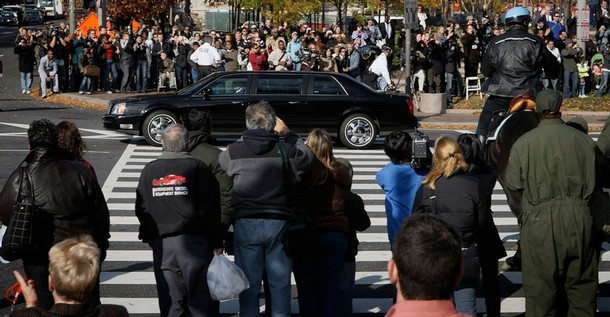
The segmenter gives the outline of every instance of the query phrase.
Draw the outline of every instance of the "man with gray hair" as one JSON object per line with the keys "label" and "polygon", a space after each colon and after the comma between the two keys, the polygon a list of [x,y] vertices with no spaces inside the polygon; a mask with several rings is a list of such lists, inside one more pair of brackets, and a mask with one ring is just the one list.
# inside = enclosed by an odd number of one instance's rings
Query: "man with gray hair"
{"label": "man with gray hair", "polygon": [[[314,155],[297,134],[289,130],[284,122],[276,116],[273,108],[265,100],[246,107],[246,123],[247,129],[238,141],[229,145],[225,151],[219,155],[219,162],[228,175],[233,178],[232,203],[234,221],[235,260],[237,265],[243,270],[249,281],[250,288],[242,292],[239,299],[241,317],[259,317],[259,294],[263,272],[266,272],[270,293],[272,314],[276,317],[286,317],[291,315],[291,261],[282,242],[282,238],[288,227],[288,220],[291,215],[290,199],[286,195],[288,184],[283,183],[285,178],[297,182],[313,161]],[[284,143],[289,168],[284,168],[278,145]]]}
{"label": "man with gray hair", "polygon": [[213,39],[210,35],[206,35],[203,39],[204,43],[193,54],[192,52],[190,59],[198,64],[199,78],[203,78],[213,73],[214,71],[214,66],[220,63],[221,59],[220,55],[217,50],[212,44]]}
{"label": "man with gray hair", "polygon": [[142,171],[137,189],[136,208],[136,215],[140,221],[139,238],[153,248],[153,262],[158,293],[161,316],[217,316],[219,312],[218,302],[212,301],[208,287],[206,273],[215,250],[219,254],[222,250],[223,228],[220,224],[221,217],[218,184],[206,164],[187,153],[188,137],[187,129],[183,125],[175,124],[167,127],[162,136],[163,152],[159,158],[147,164]]}

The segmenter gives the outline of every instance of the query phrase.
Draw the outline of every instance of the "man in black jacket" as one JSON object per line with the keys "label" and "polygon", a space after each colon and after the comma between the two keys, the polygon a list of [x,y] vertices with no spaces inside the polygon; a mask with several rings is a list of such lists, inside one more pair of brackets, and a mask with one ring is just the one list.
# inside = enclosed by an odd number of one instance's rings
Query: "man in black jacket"
{"label": "man in black jacket", "polygon": [[206,273],[214,252],[221,253],[223,235],[221,231],[219,193],[218,185],[206,164],[186,153],[188,141],[188,132],[184,126],[176,124],[165,128],[162,139],[163,152],[158,159],[147,164],[142,171],[137,190],[135,213],[140,222],[139,237],[143,242],[150,244],[153,250],[153,263],[157,285],[161,316],[217,316],[219,312],[218,302],[212,301],[207,282]]}
{"label": "man in black jacket", "polygon": [[18,44],[14,49],[14,53],[19,55],[19,67],[21,87],[22,91],[20,92],[23,94],[29,94],[31,91],[35,58],[34,49],[32,45],[27,43],[25,38],[21,37]]}
{"label": "man in black jacket", "polygon": [[[271,310],[274,316],[290,316],[291,311],[290,300],[290,292],[291,260],[287,253],[282,240],[288,227],[288,220],[291,215],[291,205],[286,193],[290,186],[284,183],[285,178],[299,182],[301,176],[312,163],[315,156],[297,134],[288,130],[287,126],[276,115],[272,107],[264,101],[246,107],[246,123],[247,129],[240,140],[228,146],[226,150],[219,155],[219,163],[235,183],[232,189],[232,204],[235,221],[235,263],[244,271],[251,287],[240,294],[240,316],[259,316],[259,293],[264,270],[267,274],[272,304]],[[285,171],[283,161],[278,149],[281,135],[285,143],[286,155],[292,167]]]}
{"label": "man in black jacket", "polygon": [[485,137],[488,132],[489,124],[493,113],[499,110],[506,110],[510,102],[515,96],[526,93],[534,94],[542,89],[540,77],[543,68],[547,70],[560,69],[557,60],[544,48],[542,39],[528,32],[528,25],[531,18],[528,11],[522,7],[515,7],[507,12],[505,19],[510,28],[505,34],[492,38],[489,43],[481,65],[481,71],[487,78],[482,89],[490,95],[480,115],[476,133]]}
{"label": "man in black jacket", "polygon": [[[33,200],[37,207],[35,229],[38,246],[36,250],[22,257],[25,272],[28,278],[35,280],[36,290],[40,307],[45,310],[50,309],[54,302],[48,285],[49,265],[48,252],[54,244],[80,234],[90,234],[100,249],[100,261],[104,260],[109,244],[109,212],[103,194],[95,176],[87,167],[74,159],[70,153],[58,147],[58,131],[55,125],[44,118],[31,123],[27,132],[30,151],[20,166],[24,166],[33,190]],[[9,224],[15,199],[20,186],[20,168],[17,168],[9,177],[0,195],[0,223]],[[90,303],[99,303],[99,284],[91,296]]]}

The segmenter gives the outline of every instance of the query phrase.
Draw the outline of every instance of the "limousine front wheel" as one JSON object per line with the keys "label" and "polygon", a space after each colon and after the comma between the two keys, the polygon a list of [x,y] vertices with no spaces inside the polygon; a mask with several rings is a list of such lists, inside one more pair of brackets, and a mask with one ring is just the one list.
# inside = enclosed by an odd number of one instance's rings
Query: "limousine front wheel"
{"label": "limousine front wheel", "polygon": [[160,110],[153,112],[147,116],[144,122],[142,129],[142,133],[148,143],[155,146],[161,146],[161,140],[162,134],[165,128],[170,125],[177,123],[177,117],[172,113],[168,111],[164,110]]}
{"label": "limousine front wheel", "polygon": [[373,145],[378,133],[377,128],[373,120],[370,116],[363,114],[354,114],[347,117],[341,124],[339,135],[341,141],[347,148],[356,149],[367,148]]}

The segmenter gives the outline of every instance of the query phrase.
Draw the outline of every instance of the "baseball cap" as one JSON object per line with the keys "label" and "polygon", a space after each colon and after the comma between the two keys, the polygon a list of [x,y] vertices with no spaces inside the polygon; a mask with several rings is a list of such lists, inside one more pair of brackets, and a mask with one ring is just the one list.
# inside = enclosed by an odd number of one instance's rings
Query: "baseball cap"
{"label": "baseball cap", "polygon": [[555,113],[559,111],[561,107],[563,100],[562,95],[559,91],[552,89],[545,89],[536,95],[536,108],[537,112],[542,113],[546,112],[549,113]]}

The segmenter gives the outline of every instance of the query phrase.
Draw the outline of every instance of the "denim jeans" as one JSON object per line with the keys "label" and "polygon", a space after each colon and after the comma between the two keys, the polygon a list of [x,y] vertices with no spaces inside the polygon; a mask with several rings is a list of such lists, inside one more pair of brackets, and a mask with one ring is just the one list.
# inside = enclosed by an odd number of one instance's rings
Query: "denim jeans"
{"label": "denim jeans", "polygon": [[355,289],[355,285],[356,263],[352,261],[348,261],[344,263],[342,270],[341,268],[339,285],[340,291],[340,300],[338,304],[343,306],[347,311],[346,316],[351,316],[353,313],[353,309],[352,305]]}
{"label": "denim jeans", "polygon": [[301,65],[302,65],[300,61],[298,62],[294,62],[292,63],[293,67],[293,70],[296,71],[300,71],[301,69]]}
{"label": "denim jeans", "polygon": [[558,79],[552,79],[542,78],[543,86],[545,89],[549,87],[549,84],[551,89],[557,90],[557,87]]}
{"label": "denim jeans", "polygon": [[191,68],[191,74],[192,82],[194,83],[198,81],[199,79],[199,73],[197,68]]}
{"label": "denim jeans", "polygon": [[[602,96],[605,89],[608,88],[608,80],[610,76],[610,71],[602,71],[602,77],[600,86],[598,90],[598,97],[600,97]],[[609,88],[607,93],[610,92],[610,90]]]}
{"label": "denim jeans", "polygon": [[454,294],[454,301],[457,311],[461,313],[476,316],[476,282],[472,283],[465,283],[463,282],[455,289]]}
{"label": "denim jeans", "polygon": [[[116,89],[117,83],[118,74],[116,66],[116,63],[112,60],[106,60],[106,66],[107,67],[103,68],[102,74],[104,89],[104,91],[108,91]],[[112,74],[112,82],[110,81],[109,74]]]}
{"label": "denim jeans", "polygon": [[30,91],[32,87],[32,77],[33,73],[31,72],[20,72],[20,76],[21,88],[23,90]]}
{"label": "denim jeans", "polygon": [[564,70],[563,94],[563,100],[567,99],[571,97],[576,97],[577,95],[578,73],[577,71],[571,72]]}
{"label": "denim jeans", "polygon": [[343,281],[341,280],[345,262],[347,246],[347,234],[339,232],[326,232],[318,234],[319,242],[318,252],[317,256],[311,257],[302,257],[297,256],[293,258],[293,269],[297,285],[299,308],[299,315],[303,317],[322,317],[347,316],[351,308],[341,296]]}
{"label": "denim jeans", "polygon": [[57,63],[58,65],[58,73],[57,71],[58,77],[58,81],[59,85],[58,87],[59,91],[63,92],[67,92],[66,91],[68,87],[68,66],[63,59],[59,59]]}
{"label": "denim jeans", "polygon": [[451,73],[447,72],[446,74],[445,72],[446,80],[446,95],[449,103],[450,101],[451,103],[452,96],[452,92],[454,79],[455,79],[456,87],[456,95],[457,97],[461,97],[463,92],[463,84],[461,76],[459,72],[455,73]]}
{"label": "denim jeans", "polygon": [[260,317],[259,296],[263,274],[263,270],[267,273],[272,305],[272,317],[289,317],[291,313],[291,276],[292,262],[285,249],[282,239],[288,227],[288,222],[283,220],[267,219],[241,218],[235,221],[234,241],[235,251],[235,264],[242,269],[249,281],[250,287],[239,295],[240,317]]}
{"label": "denim jeans", "polygon": [[136,89],[139,91],[146,90],[148,86],[148,62],[146,61],[138,61],[137,65],[136,74]]}
{"label": "denim jeans", "polygon": [[377,82],[378,90],[383,91],[385,91],[387,88],[389,84],[382,75],[377,78]]}
{"label": "denim jeans", "polygon": [[85,76],[83,76],[79,91],[86,92],[94,92],[93,79],[93,78]]}

